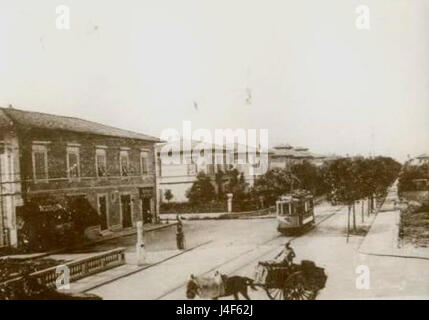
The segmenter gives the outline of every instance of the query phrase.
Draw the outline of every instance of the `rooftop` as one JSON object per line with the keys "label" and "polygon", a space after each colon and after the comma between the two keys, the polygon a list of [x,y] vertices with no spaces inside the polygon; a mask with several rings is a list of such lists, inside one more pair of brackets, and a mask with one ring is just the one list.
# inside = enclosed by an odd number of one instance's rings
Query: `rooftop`
{"label": "rooftop", "polygon": [[[195,140],[185,140],[181,139],[165,143],[161,143],[157,145],[158,152],[160,152],[162,148],[166,147],[168,148],[163,150],[170,150],[174,151],[175,150],[183,152],[190,152],[197,148],[201,149],[224,150],[233,151],[236,153],[256,152],[259,150],[256,148],[248,145],[240,144],[236,142],[232,144],[226,144],[222,146],[217,144],[204,142]],[[267,153],[271,153],[273,152],[270,148]]]}
{"label": "rooftop", "polygon": [[416,157],[418,159],[422,159],[429,158],[429,154],[427,153],[423,153],[425,154],[422,154]]}
{"label": "rooftop", "polygon": [[10,108],[0,108],[0,124],[1,126],[3,116],[7,117],[15,124],[27,128],[36,128],[54,130],[61,130],[82,133],[88,133],[96,135],[118,137],[141,140],[156,142],[161,142],[158,138],[151,136],[109,126],[95,122],[84,120],[79,118],[49,114],[37,112],[21,110],[9,107]]}
{"label": "rooftop", "polygon": [[278,144],[280,145],[276,145],[273,149],[273,156],[276,157],[300,158],[317,159],[321,159],[326,157],[323,155],[318,154],[310,152],[308,148],[302,147],[292,147],[291,145],[287,144]]}
{"label": "rooftop", "polygon": [[279,144],[273,147],[273,148],[278,150],[281,149],[292,149],[293,147],[289,144],[285,143],[287,144],[281,143],[283,144]]}

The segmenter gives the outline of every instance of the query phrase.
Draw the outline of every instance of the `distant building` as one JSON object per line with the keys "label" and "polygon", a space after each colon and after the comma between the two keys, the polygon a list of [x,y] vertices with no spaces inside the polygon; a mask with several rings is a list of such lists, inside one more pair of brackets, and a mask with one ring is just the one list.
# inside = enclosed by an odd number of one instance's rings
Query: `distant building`
{"label": "distant building", "polygon": [[[197,179],[198,172],[203,172],[209,176],[213,182],[213,184],[217,189],[216,178],[216,174],[221,171],[225,172],[230,169],[236,168],[243,175],[245,180],[249,186],[252,186],[258,174],[255,172],[253,162],[251,159],[255,154],[259,158],[259,150],[250,146],[242,145],[236,143],[232,145],[220,146],[213,144],[207,144],[200,141],[188,141],[178,140],[167,143],[161,143],[157,145],[158,168],[159,184],[159,197],[160,201],[164,201],[164,194],[167,189],[171,190],[174,197],[172,201],[179,202],[184,202],[188,201],[186,194],[187,191]],[[197,164],[192,157],[192,153],[197,148],[211,150],[211,163]],[[170,150],[169,157],[179,159],[179,163],[163,163],[162,158],[161,150]],[[268,154],[265,158],[269,159]]]}
{"label": "distant building", "polygon": [[31,201],[40,203],[39,209],[43,209],[45,199],[49,197],[61,203],[85,199],[99,212],[101,230],[116,230],[134,226],[136,221],[142,219],[146,222],[153,221],[157,213],[156,206],[155,143],[160,142],[158,138],[76,118],[20,110],[12,108],[0,108],[0,245],[10,244],[16,246],[18,242],[17,216],[21,208]]}
{"label": "distant building", "polygon": [[273,147],[273,152],[270,156],[270,169],[279,168],[290,170],[294,164],[302,164],[305,160],[315,165],[319,166],[323,164],[326,157],[322,155],[320,155],[310,152],[308,148],[300,147],[293,147],[288,144],[280,144]]}
{"label": "distant building", "polygon": [[326,163],[327,163],[335,161],[341,159],[345,158],[344,157],[336,154],[329,154],[325,156],[323,160],[325,164]]}
{"label": "distant building", "polygon": [[[413,158],[409,158],[409,160],[405,162],[405,168],[409,166],[415,166],[417,167],[425,165],[429,165],[429,154],[425,153],[420,155]],[[429,180],[427,177],[429,176],[429,172],[427,170],[426,174],[421,174],[423,175],[419,178],[413,179],[414,187],[415,185],[416,190],[421,191],[428,190],[429,188]]]}
{"label": "distant building", "polygon": [[415,158],[413,164],[416,165],[420,165],[429,164],[429,154],[425,153],[426,154],[422,154],[416,157]]}

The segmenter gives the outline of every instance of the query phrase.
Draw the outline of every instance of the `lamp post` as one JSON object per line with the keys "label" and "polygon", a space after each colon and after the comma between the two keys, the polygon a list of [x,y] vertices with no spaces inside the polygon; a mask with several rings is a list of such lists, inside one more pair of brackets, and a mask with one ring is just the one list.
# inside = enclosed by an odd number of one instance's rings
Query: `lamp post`
{"label": "lamp post", "polygon": [[232,203],[233,195],[232,193],[228,193],[227,196],[227,207],[228,213],[231,213],[232,211]]}

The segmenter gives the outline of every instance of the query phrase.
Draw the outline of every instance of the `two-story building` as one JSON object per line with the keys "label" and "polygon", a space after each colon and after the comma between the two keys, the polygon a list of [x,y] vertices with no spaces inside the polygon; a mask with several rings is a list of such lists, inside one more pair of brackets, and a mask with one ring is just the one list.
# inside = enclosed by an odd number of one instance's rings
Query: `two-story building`
{"label": "two-story building", "polygon": [[[211,143],[204,143],[200,141],[188,141],[178,140],[167,143],[158,144],[157,149],[158,156],[159,200],[163,202],[165,190],[170,190],[174,197],[172,201],[181,202],[185,202],[188,200],[186,196],[187,191],[197,179],[198,172],[203,172],[211,178],[213,184],[217,189],[216,174],[221,171],[225,172],[229,169],[236,169],[243,174],[245,180],[248,185],[252,187],[257,176],[261,174],[258,169],[265,158],[268,166],[269,156],[270,150],[266,150],[266,154],[261,153],[258,149],[253,147],[236,143],[221,146]],[[204,155],[202,151],[200,156],[211,160],[209,161],[198,163],[195,153],[203,149],[210,150],[210,155]],[[162,150],[166,150],[166,156],[172,159],[176,158],[175,164],[169,161],[163,162]]]}
{"label": "two-story building", "polygon": [[58,203],[71,202],[78,202],[84,199],[99,212],[101,230],[116,230],[134,226],[136,221],[150,222],[156,220],[157,215],[156,186],[156,155],[154,147],[155,143],[160,142],[158,138],[76,118],[21,110],[10,108],[0,108],[0,246],[7,244],[16,246],[18,240],[17,213],[30,201],[39,202],[42,210],[45,198],[57,199]]}

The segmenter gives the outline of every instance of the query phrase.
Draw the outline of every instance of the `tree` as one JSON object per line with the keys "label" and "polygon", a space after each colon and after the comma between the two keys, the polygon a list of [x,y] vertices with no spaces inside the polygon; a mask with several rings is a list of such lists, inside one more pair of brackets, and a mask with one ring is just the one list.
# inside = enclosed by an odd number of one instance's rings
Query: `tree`
{"label": "tree", "polygon": [[291,169],[291,173],[298,178],[302,187],[303,188],[309,191],[316,196],[322,195],[327,193],[328,187],[325,181],[324,177],[324,173],[325,167],[318,167],[314,165],[307,161],[300,164],[293,165]]}
{"label": "tree", "polygon": [[270,170],[256,180],[252,190],[252,194],[256,197],[263,197],[264,201],[269,205],[273,205],[279,196],[291,191],[292,187],[295,186],[300,185],[299,179],[290,172],[285,169],[276,168]]}
{"label": "tree", "polygon": [[331,188],[332,197],[336,202],[345,204],[348,208],[347,227],[347,242],[349,237],[350,229],[350,216],[352,205],[354,202],[356,194],[355,189],[355,182],[354,178],[353,165],[352,160],[348,158],[342,158],[344,159],[339,159],[331,163],[326,176],[327,182]]}
{"label": "tree", "polygon": [[225,175],[225,173],[221,170],[219,170],[215,175],[215,180],[217,187],[217,196],[218,200],[223,200],[225,196],[224,188],[224,184],[226,180]]}
{"label": "tree", "polygon": [[250,204],[248,200],[249,200],[250,196],[248,190],[248,184],[245,180],[244,175],[241,171],[241,173],[236,169],[231,169],[226,172],[225,177],[226,181],[224,187],[226,193],[233,193],[233,210],[237,210],[239,211],[247,209],[246,204]]}
{"label": "tree", "polygon": [[167,189],[165,192],[164,196],[168,203],[172,200],[174,196],[170,189]]}
{"label": "tree", "polygon": [[212,184],[210,177],[203,172],[201,172],[197,175],[197,179],[186,193],[188,199],[191,204],[201,204],[205,203],[210,202],[216,199],[216,194],[214,186]]}
{"label": "tree", "polygon": [[237,169],[231,169],[233,170],[228,170],[226,174],[226,180],[225,189],[227,193],[233,193],[235,199],[239,199],[245,196],[248,185],[245,181],[244,176],[244,174],[239,172]]}

